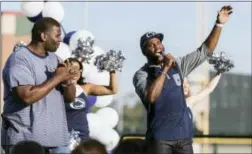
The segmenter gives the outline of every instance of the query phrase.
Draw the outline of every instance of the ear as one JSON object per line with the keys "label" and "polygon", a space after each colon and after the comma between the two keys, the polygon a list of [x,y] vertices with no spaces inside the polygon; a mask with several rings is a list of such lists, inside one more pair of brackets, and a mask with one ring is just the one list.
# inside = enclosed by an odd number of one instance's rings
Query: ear
{"label": "ear", "polygon": [[41,32],[40,36],[42,41],[45,42],[47,38],[47,36],[45,32]]}

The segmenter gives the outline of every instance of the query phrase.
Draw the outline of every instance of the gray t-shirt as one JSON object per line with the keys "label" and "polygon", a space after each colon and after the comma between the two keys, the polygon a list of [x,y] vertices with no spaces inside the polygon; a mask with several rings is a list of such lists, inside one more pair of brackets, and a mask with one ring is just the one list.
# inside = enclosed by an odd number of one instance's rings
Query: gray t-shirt
{"label": "gray t-shirt", "polygon": [[[4,109],[3,114],[6,119],[13,125],[6,130],[3,124],[2,130],[2,145],[13,145],[20,141],[25,140],[33,140],[38,142],[42,145],[46,147],[55,147],[65,145],[67,145],[68,139],[68,132],[64,102],[63,96],[59,86],[50,91],[47,95],[37,102],[31,105],[26,105],[16,99],[12,92],[12,88],[19,86],[26,85],[40,85],[51,77],[56,68],[58,64],[58,60],[57,56],[53,53],[48,52],[47,56],[39,56],[32,53],[29,49],[25,47],[21,47],[18,51],[13,52],[6,62],[3,72],[4,90]],[[3,120],[3,123],[7,122]]]}
{"label": "gray t-shirt", "polygon": [[[197,50],[190,53],[183,57],[178,57],[180,58],[175,59],[176,63],[177,63],[182,75],[182,77],[185,77],[190,73],[198,66],[204,62],[210,54],[209,50],[206,46],[205,44],[202,44]],[[133,78],[133,82],[135,89],[136,92],[141,99],[143,101],[144,101],[146,92],[146,88],[151,84],[149,80],[147,79],[148,77],[147,68],[147,64],[142,67],[135,73]],[[152,66],[155,67],[160,67],[158,66]]]}

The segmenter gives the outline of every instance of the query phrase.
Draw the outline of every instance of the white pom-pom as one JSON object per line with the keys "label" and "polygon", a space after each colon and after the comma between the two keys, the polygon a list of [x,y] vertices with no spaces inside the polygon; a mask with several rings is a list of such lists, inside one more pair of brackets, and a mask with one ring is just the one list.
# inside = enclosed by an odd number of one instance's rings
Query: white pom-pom
{"label": "white pom-pom", "polygon": [[71,53],[70,49],[68,45],[62,42],[61,42],[58,48],[55,53],[58,57],[60,57],[63,61],[70,57],[71,57]]}
{"label": "white pom-pom", "polygon": [[81,138],[79,136],[80,132],[79,131],[75,131],[73,130],[69,133],[70,139],[69,143],[70,141],[69,146],[69,147],[71,151],[76,148],[79,144],[81,140]]}
{"label": "white pom-pom", "polygon": [[117,51],[111,50],[105,54],[101,55],[96,57],[94,65],[97,66],[98,70],[102,71],[105,70],[110,72],[113,71],[122,71],[123,63],[125,59],[125,58],[121,51]]}
{"label": "white pom-pom", "polygon": [[71,51],[73,51],[77,48],[78,42],[78,40],[81,40],[86,41],[89,37],[93,42],[94,40],[94,36],[91,32],[84,30],[80,30],[78,31],[72,35],[71,40],[70,38],[70,43],[69,43]]}
{"label": "white pom-pom", "polygon": [[210,56],[208,60],[209,64],[215,65],[214,66],[214,67],[218,72],[222,73],[230,71],[234,66],[234,63],[230,56],[228,56],[225,52],[221,52],[219,53],[215,53],[211,56]]}
{"label": "white pom-pom", "polygon": [[42,0],[34,2],[35,1],[29,0],[31,1],[25,1],[21,2],[21,9],[25,16],[30,17],[34,17],[38,15],[42,12],[44,5],[44,1]]}
{"label": "white pom-pom", "polygon": [[58,21],[59,22],[61,22],[63,20],[64,16],[64,9],[60,2],[46,2],[44,5],[44,7],[42,13],[43,17],[50,17]]}
{"label": "white pom-pom", "polygon": [[114,95],[108,95],[104,96],[97,96],[97,99],[95,105],[96,107],[100,107],[101,109],[101,107],[105,107],[111,104],[114,97]]}
{"label": "white pom-pom", "polygon": [[91,38],[86,39],[88,40],[79,39],[77,45],[77,47],[72,52],[72,56],[77,58],[81,61],[89,64],[92,56],[94,52],[93,47],[92,49],[93,44],[93,40],[92,42]]}
{"label": "white pom-pom", "polygon": [[113,128],[117,125],[119,120],[119,116],[116,110],[112,108],[108,107],[103,108],[99,109],[96,113],[102,120],[103,122],[111,128]]}

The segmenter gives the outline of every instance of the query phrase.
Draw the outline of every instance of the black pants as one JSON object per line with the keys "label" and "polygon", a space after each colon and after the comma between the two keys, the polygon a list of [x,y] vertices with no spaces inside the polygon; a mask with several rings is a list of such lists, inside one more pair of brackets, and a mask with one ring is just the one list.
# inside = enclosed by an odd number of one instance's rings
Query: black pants
{"label": "black pants", "polygon": [[148,141],[151,148],[150,147],[149,153],[156,154],[193,154],[192,139],[182,139],[184,140],[168,141]]}

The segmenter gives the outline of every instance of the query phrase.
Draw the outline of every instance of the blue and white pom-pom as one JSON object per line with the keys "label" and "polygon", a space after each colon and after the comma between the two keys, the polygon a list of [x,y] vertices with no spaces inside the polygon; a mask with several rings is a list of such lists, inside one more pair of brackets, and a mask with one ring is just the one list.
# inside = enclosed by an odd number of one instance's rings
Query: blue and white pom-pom
{"label": "blue and white pom-pom", "polygon": [[105,54],[100,55],[96,57],[94,64],[98,69],[100,71],[101,71],[105,70],[109,72],[116,71],[120,71],[120,72],[122,71],[123,63],[125,59],[125,58],[121,51],[117,51],[111,50]]}
{"label": "blue and white pom-pom", "polygon": [[232,59],[228,56],[227,56],[225,52],[222,52],[218,53],[214,53],[211,57],[210,56],[208,60],[209,64],[215,65],[214,66],[214,67],[216,70],[217,71],[221,73],[227,72],[231,70],[234,66],[234,63]]}
{"label": "blue and white pom-pom", "polygon": [[81,59],[82,61],[88,63],[88,65],[90,60],[91,60],[93,52],[94,54],[93,46],[94,42],[89,36],[86,40],[78,39],[77,47],[76,47],[74,51],[72,51],[72,55],[77,58]]}
{"label": "blue and white pom-pom", "polygon": [[72,130],[69,134],[70,138],[69,147],[71,151],[76,148],[79,144],[81,140],[79,136],[80,132]]}
{"label": "blue and white pom-pom", "polygon": [[26,46],[26,43],[22,41],[21,41],[15,45],[13,51],[15,52],[19,50],[21,46],[22,47]]}

